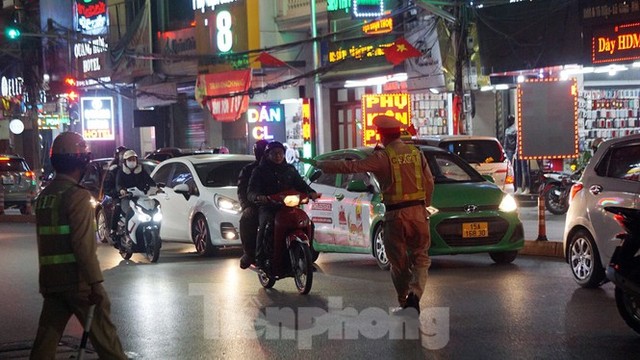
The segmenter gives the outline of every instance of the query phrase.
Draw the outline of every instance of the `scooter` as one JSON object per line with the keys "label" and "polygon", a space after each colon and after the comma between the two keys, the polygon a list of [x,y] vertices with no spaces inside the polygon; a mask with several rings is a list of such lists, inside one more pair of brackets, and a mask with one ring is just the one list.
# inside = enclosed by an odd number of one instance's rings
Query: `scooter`
{"label": "scooter", "polygon": [[159,235],[162,217],[162,213],[159,201],[151,197],[149,197],[162,192],[161,187],[153,187],[147,191],[143,191],[135,187],[127,188],[127,193],[121,197],[122,201],[128,201],[133,213],[131,217],[127,220],[127,214],[121,214],[118,225],[114,242],[118,244],[119,252],[123,259],[129,260],[134,252],[139,253],[144,253],[147,259],[151,262],[157,262],[160,254],[161,244],[161,240]]}
{"label": "scooter", "polygon": [[617,308],[619,313],[627,325],[640,334],[640,257],[637,253],[640,248],[640,209],[633,209],[618,207],[605,207],[605,210],[614,214],[614,219],[625,229],[626,233],[617,234],[617,237],[623,241],[616,247],[606,271],[606,277],[615,284],[615,296]]}
{"label": "scooter", "polygon": [[289,277],[293,277],[297,289],[300,294],[308,294],[311,290],[313,279],[313,261],[310,248],[313,228],[312,222],[306,213],[298,205],[309,203],[309,195],[294,191],[286,191],[267,196],[268,203],[280,205],[275,215],[272,242],[267,242],[266,251],[268,258],[265,262],[266,266],[262,267],[251,266],[253,270],[257,272],[260,283],[265,288],[272,288],[276,281]]}

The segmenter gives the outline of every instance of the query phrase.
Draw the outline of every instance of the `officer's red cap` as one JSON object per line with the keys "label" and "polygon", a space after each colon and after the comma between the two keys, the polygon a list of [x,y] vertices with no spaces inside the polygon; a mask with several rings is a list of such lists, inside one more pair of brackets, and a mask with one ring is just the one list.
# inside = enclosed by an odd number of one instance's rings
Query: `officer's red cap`
{"label": "officer's red cap", "polygon": [[379,133],[399,133],[401,128],[403,124],[397,120],[391,117],[384,115],[379,115],[373,119],[373,124],[376,126]]}

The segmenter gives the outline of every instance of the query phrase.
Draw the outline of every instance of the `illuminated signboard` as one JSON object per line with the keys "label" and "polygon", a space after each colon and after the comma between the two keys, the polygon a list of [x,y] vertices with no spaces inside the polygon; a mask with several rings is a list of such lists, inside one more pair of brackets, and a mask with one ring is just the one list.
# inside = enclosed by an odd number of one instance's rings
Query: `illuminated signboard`
{"label": "illuminated signboard", "polygon": [[81,100],[81,111],[82,133],[83,137],[88,141],[105,140],[114,140],[114,122],[113,99],[110,97],[83,97]]}
{"label": "illuminated signboard", "polygon": [[70,120],[68,116],[64,116],[57,114],[47,114],[43,115],[38,115],[38,128],[42,130],[52,130],[59,129],[61,124],[70,125]]}
{"label": "illuminated signboard", "polygon": [[108,27],[107,5],[105,0],[76,0],[77,26],[77,30],[85,34],[95,34],[96,32],[101,33],[103,29]]}
{"label": "illuminated signboard", "polygon": [[303,149],[303,157],[307,158],[311,158],[315,156],[314,151],[314,147],[312,141],[314,131],[312,119],[312,110],[310,100],[311,99],[305,98],[302,103],[302,127]]}
{"label": "illuminated signboard", "polygon": [[640,59],[640,22],[600,28],[594,30],[592,38],[592,64],[616,62],[621,61],[631,61]]}
{"label": "illuminated signboard", "polygon": [[23,78],[19,77],[13,78],[9,78],[2,76],[0,83],[0,92],[3,97],[15,97],[23,94],[23,89],[24,83]]}
{"label": "illuminated signboard", "polygon": [[365,34],[369,35],[389,33],[393,30],[393,18],[387,18],[379,20],[370,22],[362,26],[362,30]]}
{"label": "illuminated signboard", "polygon": [[247,120],[249,139],[249,147],[251,148],[256,141],[261,140],[273,141],[276,140],[284,143],[286,140],[286,130],[284,108],[280,103],[262,103],[258,104],[250,104],[246,114]]}
{"label": "illuminated signboard", "polygon": [[404,93],[396,93],[394,94],[366,94],[362,96],[362,102],[363,144],[367,146],[375,146],[378,140],[376,128],[373,124],[373,119],[379,115],[386,115],[394,118],[408,127],[410,123],[411,105],[410,94]]}
{"label": "illuminated signboard", "polygon": [[525,160],[576,158],[579,153],[578,120],[578,88],[576,79],[561,81],[557,79],[549,78],[537,80],[528,80],[519,84],[517,89],[518,131],[518,157]]}
{"label": "illuminated signboard", "polygon": [[[74,2],[75,8],[75,14],[74,19],[79,35],[78,40],[73,45],[73,58],[75,61],[74,67],[78,80],[78,86],[89,86],[97,83],[96,79],[108,82],[110,81],[111,69],[108,57],[108,33],[109,27],[107,7],[105,0],[77,0]],[[82,35],[91,35],[93,36],[82,37]]]}
{"label": "illuminated signboard", "polygon": [[238,0],[192,0],[192,9],[195,11],[200,11],[203,13],[205,12],[206,8],[210,8],[213,12],[215,10],[216,6],[233,3],[237,1]]}
{"label": "illuminated signboard", "polygon": [[382,16],[385,12],[385,0],[327,0],[327,11],[331,12],[342,11],[346,13],[351,13],[354,18],[370,18]]}

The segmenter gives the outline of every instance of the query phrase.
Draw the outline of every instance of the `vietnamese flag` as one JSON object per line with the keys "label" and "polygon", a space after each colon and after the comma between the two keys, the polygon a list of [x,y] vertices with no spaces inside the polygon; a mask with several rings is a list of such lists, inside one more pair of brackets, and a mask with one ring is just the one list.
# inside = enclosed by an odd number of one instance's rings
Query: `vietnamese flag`
{"label": "vietnamese flag", "polygon": [[385,48],[384,53],[385,57],[388,61],[394,65],[397,65],[409,58],[421,56],[422,54],[419,50],[412,46],[406,39],[401,37],[396,40],[391,46]]}
{"label": "vietnamese flag", "polygon": [[288,65],[284,62],[283,61],[268,53],[263,51],[259,55],[256,59],[256,61],[260,61],[263,66],[274,67],[287,67]]}

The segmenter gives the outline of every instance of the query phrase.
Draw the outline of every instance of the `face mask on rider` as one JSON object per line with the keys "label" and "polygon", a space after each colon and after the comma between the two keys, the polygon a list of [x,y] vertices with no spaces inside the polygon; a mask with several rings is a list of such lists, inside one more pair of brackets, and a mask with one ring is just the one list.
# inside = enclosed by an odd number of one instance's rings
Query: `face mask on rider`
{"label": "face mask on rider", "polygon": [[137,165],[137,161],[135,160],[128,160],[127,159],[126,164],[127,167],[132,169],[136,167]]}

